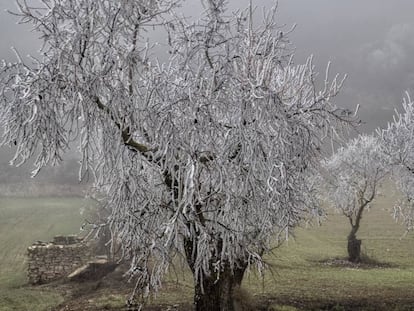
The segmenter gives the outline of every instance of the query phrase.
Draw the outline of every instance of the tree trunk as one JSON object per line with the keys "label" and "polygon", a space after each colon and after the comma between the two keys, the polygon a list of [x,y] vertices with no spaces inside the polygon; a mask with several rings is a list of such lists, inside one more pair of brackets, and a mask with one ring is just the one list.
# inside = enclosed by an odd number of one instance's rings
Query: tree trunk
{"label": "tree trunk", "polygon": [[[194,276],[195,283],[194,302],[194,311],[235,311],[240,310],[239,305],[241,301],[236,301],[235,296],[236,291],[240,288],[247,265],[247,263],[243,260],[239,260],[237,266],[230,270],[230,264],[222,264],[220,274],[215,270],[216,268],[213,263],[217,262],[217,258],[212,258],[209,271],[209,275],[204,274],[202,277],[197,277],[196,275],[195,261],[197,250],[196,244],[190,239],[186,239],[184,242],[184,246],[187,262]],[[216,245],[217,247],[217,253],[220,253],[222,248],[222,242],[219,238]]]}
{"label": "tree trunk", "polygon": [[371,199],[365,199],[364,196],[365,191],[361,193],[359,199],[359,208],[357,214],[356,212],[355,221],[353,221],[352,216],[348,216],[352,227],[350,234],[348,236],[348,259],[350,262],[357,263],[361,261],[361,240],[357,239],[356,235],[359,229],[363,213],[365,208],[373,199],[375,195],[375,191],[374,190],[370,198]]}
{"label": "tree trunk", "polygon": [[361,240],[357,239],[355,233],[351,232],[355,230],[352,230],[348,237],[348,260],[351,262],[356,263],[361,261],[360,252],[361,254]]}
{"label": "tree trunk", "polygon": [[229,268],[225,268],[220,274],[219,278],[214,274],[211,276],[204,276],[203,279],[196,283],[195,286],[194,305],[196,311],[235,311],[237,307],[234,297],[235,290],[241,285],[245,269],[244,267],[235,269],[232,272]]}

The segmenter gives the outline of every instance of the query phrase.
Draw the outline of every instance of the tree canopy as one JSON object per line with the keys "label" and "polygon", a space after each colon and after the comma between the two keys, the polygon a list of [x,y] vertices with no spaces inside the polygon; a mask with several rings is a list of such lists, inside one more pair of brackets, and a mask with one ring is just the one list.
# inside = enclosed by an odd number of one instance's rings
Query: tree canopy
{"label": "tree canopy", "polygon": [[[177,2],[171,0],[131,1],[42,0],[39,8],[29,7],[24,1],[19,2],[21,22],[31,23],[43,41],[40,58],[27,65],[22,59],[12,64],[3,64],[0,76],[1,99],[0,116],[5,131],[3,143],[17,146],[13,162],[18,165],[35,156],[36,172],[46,165],[59,162],[72,141],[78,141],[82,156],[80,176],[93,175],[96,188],[106,194],[107,204],[112,213],[109,219],[112,232],[122,243],[124,255],[132,260],[130,273],[137,279],[137,290],[146,292],[158,288],[176,253],[184,257],[194,275],[196,286],[195,302],[198,310],[208,309],[203,295],[215,286],[220,293],[220,310],[231,310],[221,295],[230,294],[235,283],[240,283],[245,269],[252,265],[263,268],[262,255],[270,250],[276,240],[294,227],[314,208],[306,181],[307,172],[318,165],[322,142],[341,126],[353,121],[352,113],[336,106],[332,101],[344,81],[335,77],[329,82],[327,73],[321,90],[316,87],[316,76],[311,58],[303,65],[294,64],[287,35],[276,25],[275,8],[265,11],[260,23],[254,22],[254,7],[233,14],[226,12],[224,0],[204,0],[205,12],[197,22],[189,21],[176,10]],[[155,28],[165,33],[166,41],[154,46],[165,55],[156,55],[149,39]],[[235,282],[225,283],[225,278],[237,277]]]}
{"label": "tree canopy", "polygon": [[403,113],[396,112],[393,121],[389,123],[386,129],[378,131],[381,136],[383,145],[388,156],[389,164],[393,169],[393,175],[396,182],[397,186],[403,195],[403,199],[398,202],[395,207],[395,217],[401,220],[406,226],[407,230],[413,230],[414,228],[414,178],[414,104],[408,93],[402,103]]}

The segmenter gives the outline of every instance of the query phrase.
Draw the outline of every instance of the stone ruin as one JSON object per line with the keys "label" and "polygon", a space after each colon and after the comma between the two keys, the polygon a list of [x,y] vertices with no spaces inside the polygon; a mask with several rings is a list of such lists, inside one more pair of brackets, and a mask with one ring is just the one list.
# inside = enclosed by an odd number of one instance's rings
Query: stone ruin
{"label": "stone ruin", "polygon": [[75,270],[87,263],[92,258],[91,249],[86,243],[83,243],[81,239],[76,236],[70,235],[72,236],[55,236],[52,242],[44,242],[38,241],[28,248],[28,275],[29,283],[33,285],[47,283],[67,276]]}

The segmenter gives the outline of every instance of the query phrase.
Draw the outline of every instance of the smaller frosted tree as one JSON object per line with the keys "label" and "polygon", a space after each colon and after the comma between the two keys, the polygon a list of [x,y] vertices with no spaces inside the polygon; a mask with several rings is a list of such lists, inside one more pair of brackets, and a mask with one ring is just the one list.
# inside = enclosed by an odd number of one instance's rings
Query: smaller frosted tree
{"label": "smaller frosted tree", "polygon": [[323,163],[325,168],[324,185],[328,201],[332,202],[335,208],[341,212],[348,218],[351,226],[351,230],[348,236],[348,251],[349,261],[359,263],[360,259],[361,240],[357,239],[356,235],[359,230],[363,213],[373,201],[377,195],[379,186],[388,172],[388,167],[386,164],[384,151],[379,139],[373,136],[362,135],[357,138],[349,142],[346,146],[341,148],[330,158]]}
{"label": "smaller frosted tree", "polygon": [[403,198],[396,204],[394,217],[403,222],[408,230],[414,230],[414,104],[407,92],[402,104],[403,108],[403,113],[396,112],[393,121],[389,123],[387,129],[379,131],[386,153],[388,157],[389,163],[393,170],[393,176],[399,189],[403,193]]}

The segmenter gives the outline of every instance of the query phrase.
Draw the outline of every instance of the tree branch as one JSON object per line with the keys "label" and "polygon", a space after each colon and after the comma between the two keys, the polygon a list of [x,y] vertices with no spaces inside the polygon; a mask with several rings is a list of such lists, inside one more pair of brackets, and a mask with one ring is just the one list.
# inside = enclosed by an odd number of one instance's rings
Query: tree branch
{"label": "tree branch", "polygon": [[95,101],[99,109],[107,113],[110,118],[114,123],[117,128],[121,131],[121,136],[124,144],[132,148],[130,149],[134,151],[140,153],[147,158],[149,158],[149,155],[147,153],[154,150],[145,145],[138,142],[134,140],[132,136],[128,127],[124,129],[123,129],[121,125],[116,119],[114,115],[110,109],[102,103],[100,99],[96,97]]}

